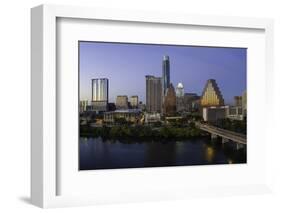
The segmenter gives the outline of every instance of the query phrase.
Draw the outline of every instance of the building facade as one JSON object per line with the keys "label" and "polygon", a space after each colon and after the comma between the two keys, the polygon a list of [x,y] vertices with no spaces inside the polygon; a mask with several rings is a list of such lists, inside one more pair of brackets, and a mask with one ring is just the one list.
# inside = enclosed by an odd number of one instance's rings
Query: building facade
{"label": "building facade", "polygon": [[198,110],[200,105],[200,96],[199,96],[195,93],[185,93],[184,96],[184,98],[186,106],[186,110],[189,112],[193,112]]}
{"label": "building facade", "polygon": [[206,84],[201,97],[201,105],[202,107],[217,106],[223,106],[224,104],[224,100],[219,88],[215,80],[213,79],[209,79]]}
{"label": "building facade", "polygon": [[206,122],[215,122],[220,119],[225,119],[227,116],[227,107],[225,106],[215,106],[211,107],[204,107],[202,110],[203,116],[203,120]]}
{"label": "building facade", "polygon": [[179,112],[186,112],[187,110],[187,104],[184,97],[176,97],[176,111]]}
{"label": "building facade", "polygon": [[79,106],[79,112],[81,113],[87,111],[88,101],[89,100],[81,100]]}
{"label": "building facade", "polygon": [[191,112],[198,112],[201,107],[201,103],[199,95],[198,98],[195,99],[191,101],[190,108]]}
{"label": "building facade", "polygon": [[234,96],[234,105],[236,106],[240,106],[241,108],[242,104],[242,96]]}
{"label": "building facade", "polygon": [[193,112],[198,110],[200,105],[200,96],[199,96],[195,93],[185,93],[183,97],[176,97],[176,104],[177,112]]}
{"label": "building facade", "polygon": [[92,79],[92,98],[91,103],[92,101],[92,107],[91,107],[93,111],[107,111],[108,97],[108,92],[109,80],[106,78],[101,78],[99,79]]}
{"label": "building facade", "polygon": [[145,118],[145,123],[149,124],[152,123],[161,122],[161,114],[159,113],[146,113],[144,114]]}
{"label": "building facade", "polygon": [[167,90],[167,93],[164,99],[163,110],[164,115],[169,116],[174,116],[176,113],[176,95],[175,90],[172,84],[171,83]]}
{"label": "building facade", "polygon": [[118,110],[110,112],[108,112],[104,113],[104,120],[102,120],[106,123],[113,124],[119,121],[117,120],[119,119],[123,119],[127,122],[135,123],[135,124],[140,122],[141,118],[141,111],[137,109],[129,109],[125,110]]}
{"label": "building facade", "polygon": [[128,109],[128,96],[124,95],[120,95],[116,97],[116,107],[117,111],[119,109]]}
{"label": "building facade", "polygon": [[217,107],[204,107],[203,110],[203,117],[204,121],[209,122],[215,122],[220,119],[224,119],[227,118],[233,120],[241,120],[241,122],[244,118],[242,112],[242,107],[240,106],[219,106]]}
{"label": "building facade", "polygon": [[160,77],[156,77],[149,75],[147,76],[146,77],[146,108],[147,112],[161,112],[162,104],[162,78]]}
{"label": "building facade", "polygon": [[132,108],[138,108],[138,102],[139,104],[138,100],[138,96],[131,96],[130,99],[130,103]]}
{"label": "building facade", "polygon": [[164,55],[166,56],[163,57],[162,66],[162,94],[163,96],[162,97],[164,98],[167,92],[167,90],[170,84],[170,65],[169,56]]}
{"label": "building facade", "polygon": [[241,106],[228,106],[226,109],[227,118],[231,119],[232,120],[241,120],[245,119],[243,117],[243,111]]}
{"label": "building facade", "polygon": [[176,88],[176,96],[179,97],[183,97],[184,95],[184,87],[182,83],[178,83],[178,84]]}
{"label": "building facade", "polygon": [[108,79],[106,78],[103,78],[99,79],[92,79],[92,101],[108,101]]}

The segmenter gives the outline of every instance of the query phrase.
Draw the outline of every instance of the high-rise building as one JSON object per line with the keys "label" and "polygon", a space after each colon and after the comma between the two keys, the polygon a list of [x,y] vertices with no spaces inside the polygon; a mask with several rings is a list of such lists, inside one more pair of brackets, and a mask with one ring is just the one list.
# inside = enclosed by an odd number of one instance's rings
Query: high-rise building
{"label": "high-rise building", "polygon": [[176,96],[179,97],[183,97],[184,95],[184,87],[182,83],[178,83],[178,84],[176,88]]}
{"label": "high-rise building", "polygon": [[92,101],[108,101],[108,79],[106,78],[103,78],[99,79],[92,79]]}
{"label": "high-rise building", "polygon": [[149,75],[147,75],[146,78],[146,110],[149,112],[161,112],[162,104],[162,78],[160,77],[156,77]]}
{"label": "high-rise building", "polygon": [[242,96],[234,96],[234,105],[237,106],[242,106]]}
{"label": "high-rise building", "polygon": [[130,99],[130,103],[132,108],[138,108],[138,96],[134,95],[136,96],[131,96]]}
{"label": "high-rise building", "polygon": [[170,65],[169,56],[165,55],[163,58],[162,65],[162,88],[163,86],[162,90],[163,100],[165,96],[168,88],[170,84]]}
{"label": "high-rise building", "polygon": [[215,80],[213,79],[209,79],[206,84],[201,97],[201,105],[202,107],[211,106],[223,106],[224,104],[224,100],[219,88]]}
{"label": "high-rise building", "polygon": [[175,90],[172,84],[171,83],[167,90],[167,93],[164,100],[163,111],[164,115],[168,116],[172,116],[175,115],[176,111],[176,95]]}
{"label": "high-rise building", "polygon": [[99,79],[92,79],[92,110],[95,111],[107,111],[108,99],[108,90],[109,82],[107,78],[101,78]]}
{"label": "high-rise building", "polygon": [[116,97],[116,108],[117,110],[122,109],[128,109],[128,96],[124,95],[120,95]]}

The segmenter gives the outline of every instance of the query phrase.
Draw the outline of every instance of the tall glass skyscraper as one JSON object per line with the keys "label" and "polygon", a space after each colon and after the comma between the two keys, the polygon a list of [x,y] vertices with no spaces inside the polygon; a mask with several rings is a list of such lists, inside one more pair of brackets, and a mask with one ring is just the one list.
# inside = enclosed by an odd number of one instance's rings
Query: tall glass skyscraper
{"label": "tall glass skyscraper", "polygon": [[107,78],[104,78],[100,79],[92,79],[92,101],[108,101],[108,80]]}
{"label": "tall glass skyscraper", "polygon": [[167,92],[167,90],[170,84],[170,65],[169,56],[165,55],[163,58],[162,65],[162,81],[163,93],[162,91],[163,95],[163,99],[164,98]]}
{"label": "tall glass skyscraper", "polygon": [[107,111],[108,99],[108,79],[106,78],[102,78],[98,79],[92,79],[92,105],[93,111]]}

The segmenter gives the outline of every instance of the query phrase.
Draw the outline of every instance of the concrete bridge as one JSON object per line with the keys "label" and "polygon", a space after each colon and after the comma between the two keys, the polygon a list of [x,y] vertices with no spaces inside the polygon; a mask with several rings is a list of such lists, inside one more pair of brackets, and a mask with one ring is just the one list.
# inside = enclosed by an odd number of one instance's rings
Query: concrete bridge
{"label": "concrete bridge", "polygon": [[211,134],[212,139],[217,138],[218,136],[222,138],[222,143],[225,143],[231,141],[236,143],[237,145],[237,149],[241,148],[242,147],[247,144],[246,135],[245,135],[231,131],[219,128],[208,124],[204,124],[197,122],[196,125],[198,128]]}

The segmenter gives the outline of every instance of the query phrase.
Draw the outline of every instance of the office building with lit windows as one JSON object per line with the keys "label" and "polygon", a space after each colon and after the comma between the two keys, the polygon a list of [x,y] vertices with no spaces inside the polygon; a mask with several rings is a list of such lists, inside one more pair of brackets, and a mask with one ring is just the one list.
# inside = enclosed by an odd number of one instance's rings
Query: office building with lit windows
{"label": "office building with lit windows", "polygon": [[217,106],[223,106],[224,104],[224,100],[220,90],[215,80],[213,79],[209,79],[206,84],[201,97],[201,105],[202,107]]}

